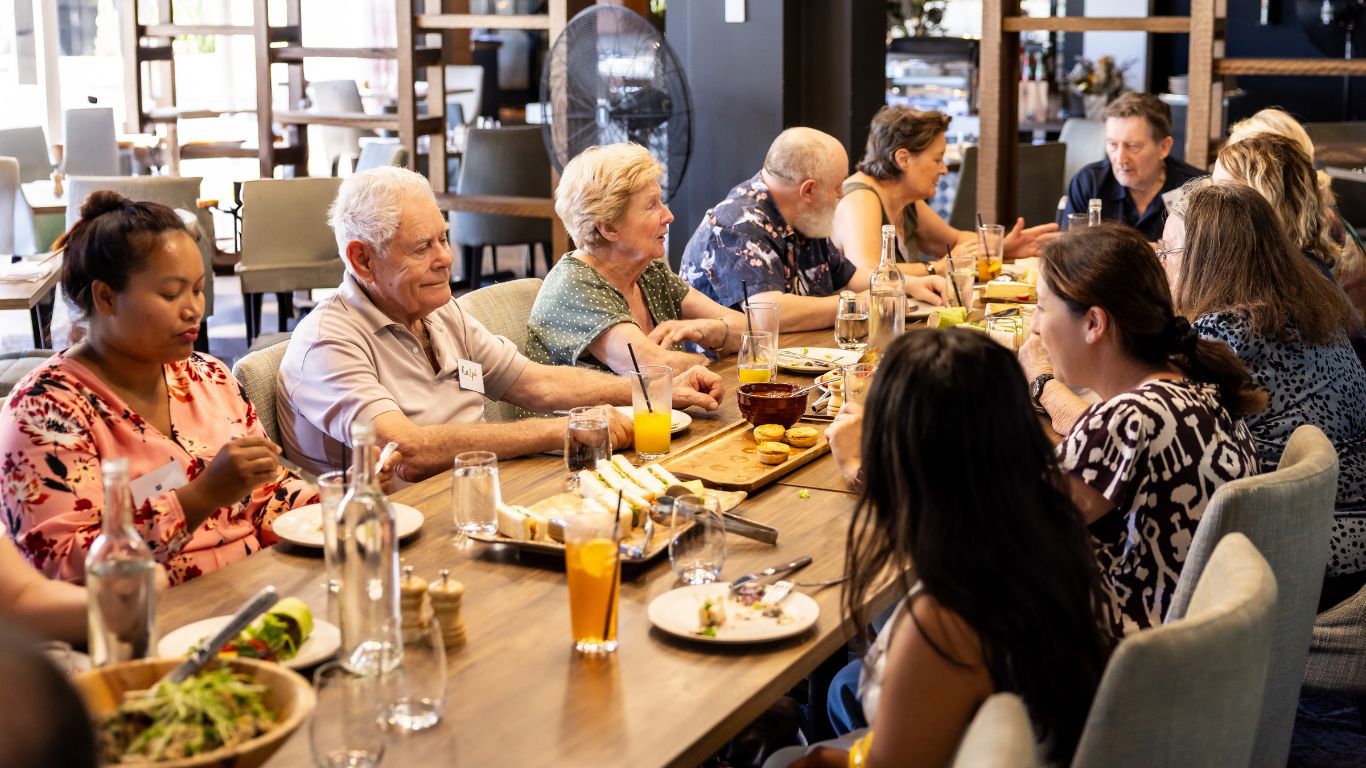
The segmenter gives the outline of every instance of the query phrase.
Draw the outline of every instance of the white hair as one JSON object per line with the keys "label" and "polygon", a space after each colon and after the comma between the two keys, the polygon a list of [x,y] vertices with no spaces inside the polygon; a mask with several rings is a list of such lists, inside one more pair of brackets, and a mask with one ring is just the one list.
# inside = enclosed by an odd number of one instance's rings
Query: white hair
{"label": "white hair", "polygon": [[348,243],[354,240],[368,245],[379,255],[385,255],[390,242],[397,232],[404,203],[410,196],[434,200],[433,190],[425,177],[408,169],[394,166],[383,166],[351,175],[343,182],[329,211],[329,219],[345,269],[352,273],[352,267],[346,253]]}

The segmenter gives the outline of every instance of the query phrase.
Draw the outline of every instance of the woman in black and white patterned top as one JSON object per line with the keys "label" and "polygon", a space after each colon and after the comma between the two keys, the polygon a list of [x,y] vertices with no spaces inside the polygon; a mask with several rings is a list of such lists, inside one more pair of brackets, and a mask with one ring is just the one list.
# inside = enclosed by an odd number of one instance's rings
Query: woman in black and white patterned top
{"label": "woman in black and white patterned top", "polygon": [[1104,225],[1066,234],[1045,246],[1041,264],[1038,307],[1033,328],[1047,354],[1031,361],[1035,402],[1051,378],[1050,361],[1062,383],[1091,389],[1104,399],[1081,414],[1060,448],[1060,465],[1069,477],[1072,495],[1088,524],[1109,595],[1111,619],[1117,634],[1126,634],[1160,624],[1177,585],[1181,567],[1198,522],[1213,492],[1224,483],[1257,473],[1259,461],[1251,435],[1241,418],[1265,407],[1265,394],[1253,388],[1247,369],[1225,344],[1200,339],[1185,319],[1174,315],[1166,277],[1141,233],[1120,225]]}
{"label": "woman in black and white patterned top", "polygon": [[[1271,205],[1254,189],[1237,182],[1205,181],[1192,184],[1180,204],[1171,208],[1160,251],[1178,312],[1191,319],[1200,336],[1228,343],[1270,398],[1268,409],[1247,419],[1264,471],[1275,470],[1290,434],[1304,423],[1319,426],[1337,450],[1339,466],[1335,522],[1320,609],[1325,610],[1358,591],[1366,581],[1366,408],[1366,373],[1348,338],[1360,332],[1360,323],[1343,291],[1302,257],[1280,226]],[[1239,280],[1214,278],[1237,273]]]}

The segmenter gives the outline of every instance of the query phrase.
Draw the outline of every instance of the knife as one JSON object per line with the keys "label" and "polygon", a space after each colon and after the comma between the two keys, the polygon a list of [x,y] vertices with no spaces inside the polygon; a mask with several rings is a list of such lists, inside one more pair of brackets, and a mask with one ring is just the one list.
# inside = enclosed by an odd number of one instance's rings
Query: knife
{"label": "knife", "polygon": [[731,582],[731,592],[748,583],[761,579],[798,570],[812,563],[812,556],[803,556],[791,562],[768,568],[761,571],[744,575]]}
{"label": "knife", "polygon": [[222,647],[237,636],[259,616],[275,604],[279,600],[276,590],[272,585],[263,588],[244,605],[238,611],[220,631],[164,676],[153,688],[163,682],[180,683],[197,673],[208,661],[215,657]]}
{"label": "knife", "polygon": [[779,532],[777,528],[761,524],[730,512],[722,512],[722,527],[727,532],[769,544],[776,544]]}

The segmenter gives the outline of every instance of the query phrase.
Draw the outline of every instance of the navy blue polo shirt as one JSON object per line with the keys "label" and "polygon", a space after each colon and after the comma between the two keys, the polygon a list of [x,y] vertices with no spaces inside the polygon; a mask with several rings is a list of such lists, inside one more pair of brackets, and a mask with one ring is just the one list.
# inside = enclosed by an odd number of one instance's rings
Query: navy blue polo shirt
{"label": "navy blue polo shirt", "polygon": [[1102,202],[1102,218],[1106,221],[1121,221],[1139,230],[1149,242],[1154,242],[1160,239],[1165,223],[1165,206],[1162,195],[1183,185],[1189,180],[1208,175],[1204,171],[1170,155],[1164,161],[1166,168],[1166,178],[1162,188],[1149,204],[1145,211],[1140,212],[1126,188],[1121,185],[1114,175],[1108,158],[1085,166],[1078,171],[1069,184],[1066,208],[1060,216],[1059,225],[1065,226],[1066,214],[1087,212],[1090,198],[1099,198]]}

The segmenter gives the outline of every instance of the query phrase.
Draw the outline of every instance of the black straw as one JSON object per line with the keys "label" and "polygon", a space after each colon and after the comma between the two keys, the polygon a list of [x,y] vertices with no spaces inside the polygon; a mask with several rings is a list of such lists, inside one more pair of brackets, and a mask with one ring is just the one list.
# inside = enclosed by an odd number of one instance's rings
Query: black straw
{"label": "black straw", "polygon": [[[605,644],[608,640],[613,614],[613,606],[616,600],[616,587],[620,577],[614,573],[609,592],[605,623],[601,636],[601,640]],[[620,551],[618,541],[620,523],[621,507],[623,496],[623,491],[619,490],[612,537],[613,542],[617,549],[617,568],[619,573],[620,563]]]}
{"label": "black straw", "polygon": [[752,319],[750,315],[750,294],[748,289],[747,280],[742,280],[742,290],[744,297],[744,303],[748,332],[753,335]]}
{"label": "black straw", "polygon": [[984,224],[982,215],[979,210],[976,214],[976,219],[979,231],[984,227]]}
{"label": "black straw", "polygon": [[946,246],[946,257],[948,261],[949,273],[949,281],[960,306],[967,308],[963,301],[954,273],[954,269],[952,259],[951,246]]}
{"label": "black straw", "polygon": [[640,369],[632,344],[628,341],[627,345],[630,356],[638,378],[647,407],[648,412],[653,413],[653,409],[649,399],[648,390],[644,376]]}

